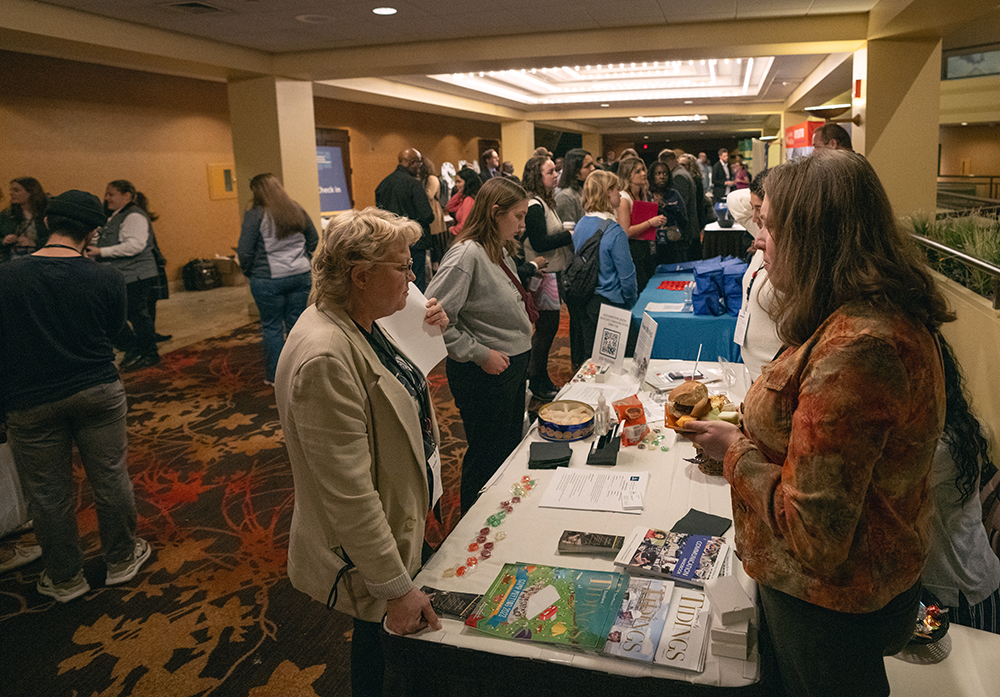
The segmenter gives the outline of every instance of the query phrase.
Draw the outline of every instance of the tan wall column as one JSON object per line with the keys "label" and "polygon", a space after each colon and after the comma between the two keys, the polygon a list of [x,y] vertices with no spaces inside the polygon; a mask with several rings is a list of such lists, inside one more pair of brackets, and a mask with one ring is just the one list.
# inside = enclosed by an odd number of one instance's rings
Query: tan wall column
{"label": "tan wall column", "polygon": [[941,46],[940,40],[902,40],[869,40],[867,48],[866,77],[862,78],[862,94],[853,109],[862,111],[862,125],[854,128],[852,139],[855,149],[868,158],[884,185],[897,215],[909,215],[919,211],[932,212],[936,209],[936,176],[939,133]]}
{"label": "tan wall column", "polygon": [[241,210],[245,210],[251,199],[249,180],[258,173],[271,172],[278,176],[291,197],[302,205],[318,227],[320,219],[319,191],[312,83],[271,77],[229,82],[228,93],[238,194]]}
{"label": "tan wall column", "polygon": [[594,134],[584,133],[582,136],[582,148],[590,153],[595,160],[603,155],[603,139],[601,134]]}
{"label": "tan wall column", "polygon": [[530,159],[535,148],[534,131],[534,121],[515,121],[513,122],[502,122],[501,127],[501,147],[503,160],[508,160],[513,164],[515,174],[520,177],[526,163]]}
{"label": "tan wall column", "polygon": [[780,147],[773,147],[770,156],[769,166],[775,166],[785,163],[788,159],[786,137],[786,129],[805,120],[803,114],[799,112],[782,111],[780,115]]}

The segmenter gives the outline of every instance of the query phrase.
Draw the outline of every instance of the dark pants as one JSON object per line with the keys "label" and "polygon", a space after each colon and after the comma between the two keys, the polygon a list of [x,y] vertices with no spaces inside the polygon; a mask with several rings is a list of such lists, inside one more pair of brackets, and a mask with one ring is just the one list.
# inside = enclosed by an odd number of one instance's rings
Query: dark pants
{"label": "dark pants", "polygon": [[855,697],[889,695],[890,690],[882,656],[896,654],[903,649],[914,632],[921,586],[918,581],[914,586],[899,595],[878,611],[862,614],[842,613],[823,608],[762,585],[759,589],[765,617],[787,695],[798,697],[826,696],[837,697],[848,695]]}
{"label": "dark pants", "polygon": [[544,388],[552,383],[548,373],[548,357],[554,339],[558,330],[560,319],[560,310],[541,310],[535,324],[529,363],[528,374],[529,381],[534,388]]}
{"label": "dark pants", "polygon": [[631,239],[628,241],[630,253],[636,269],[638,293],[641,294],[649,280],[653,274],[655,263],[651,249],[651,242],[647,240],[635,240]]}
{"label": "dark pants", "polygon": [[565,302],[569,313],[569,332],[572,369],[574,374],[584,362],[590,360],[591,354],[586,351],[586,303]]}
{"label": "dark pants", "polygon": [[155,355],[158,353],[156,345],[154,323],[149,311],[149,296],[157,281],[155,277],[131,282],[126,285],[127,319],[130,326],[126,326],[115,342],[115,347],[135,356]]}
{"label": "dark pants", "polygon": [[380,622],[370,622],[354,618],[351,646],[351,685],[353,697],[382,697],[385,668],[383,642],[385,633]]}
{"label": "dark pants", "polygon": [[688,261],[690,244],[687,240],[683,239],[675,241],[668,241],[656,244],[656,264],[674,264]]}
{"label": "dark pants", "polygon": [[7,417],[11,449],[21,482],[27,496],[36,535],[43,552],[43,561],[53,583],[65,583],[81,571],[83,561],[76,516],[76,490],[73,471],[72,446],[76,444],[95,503],[102,551],[107,563],[120,563],[130,558],[134,550],[137,515],[132,485],[127,469],[126,397],[122,382],[116,382],[93,386],[57,401],[10,412]]}
{"label": "dark pants", "polygon": [[446,362],[446,372],[450,388],[461,416],[468,446],[462,465],[461,496],[461,510],[463,515],[473,506],[481,489],[520,442],[523,433],[526,393],[526,379],[530,351],[511,357],[508,368],[499,375],[489,375],[473,362],[461,363],[448,358]]}

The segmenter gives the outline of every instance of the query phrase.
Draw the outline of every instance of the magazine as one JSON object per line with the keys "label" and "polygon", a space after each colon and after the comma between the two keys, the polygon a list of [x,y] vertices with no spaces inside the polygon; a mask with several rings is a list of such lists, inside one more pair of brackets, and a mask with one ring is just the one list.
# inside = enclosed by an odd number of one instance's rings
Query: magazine
{"label": "magazine", "polygon": [[479,631],[508,639],[565,645],[580,648],[599,650],[603,644],[620,605],[621,596],[627,587],[627,577],[617,572],[588,571],[522,563],[508,564],[504,566],[476,609],[466,620],[467,625]]}
{"label": "magazine", "polygon": [[628,588],[623,596],[621,605],[603,648],[604,655],[651,663],[664,629],[675,584],[668,580],[634,577],[629,580]]}
{"label": "magazine", "polygon": [[669,667],[698,672],[704,670],[711,620],[710,603],[704,591],[688,588],[676,587],[673,592],[668,615],[655,655],[654,662]]}
{"label": "magazine", "polygon": [[615,560],[616,565],[624,568],[629,574],[668,578],[684,584],[703,586],[705,582],[719,576],[728,554],[729,546],[723,537],[671,532],[639,526],[630,535]]}

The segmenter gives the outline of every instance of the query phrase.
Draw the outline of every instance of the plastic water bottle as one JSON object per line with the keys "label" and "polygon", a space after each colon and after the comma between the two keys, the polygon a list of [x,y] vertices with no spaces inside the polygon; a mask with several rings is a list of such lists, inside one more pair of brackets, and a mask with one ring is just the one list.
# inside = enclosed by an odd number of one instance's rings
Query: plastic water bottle
{"label": "plastic water bottle", "polygon": [[598,404],[595,413],[595,425],[594,429],[596,437],[601,437],[605,435],[609,427],[610,416],[609,411],[604,394],[602,392],[598,398]]}
{"label": "plastic water bottle", "polygon": [[684,288],[684,310],[689,312],[692,308],[693,302],[693,291],[696,284],[692,281],[686,284]]}

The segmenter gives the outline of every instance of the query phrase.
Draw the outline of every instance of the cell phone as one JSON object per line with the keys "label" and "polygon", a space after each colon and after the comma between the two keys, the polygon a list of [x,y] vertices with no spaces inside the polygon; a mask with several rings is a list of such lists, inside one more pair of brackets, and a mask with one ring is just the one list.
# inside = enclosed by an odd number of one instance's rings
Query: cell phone
{"label": "cell phone", "polygon": [[703,373],[697,372],[693,375],[689,372],[670,371],[667,376],[672,380],[700,380],[704,378]]}

